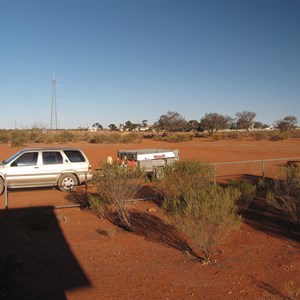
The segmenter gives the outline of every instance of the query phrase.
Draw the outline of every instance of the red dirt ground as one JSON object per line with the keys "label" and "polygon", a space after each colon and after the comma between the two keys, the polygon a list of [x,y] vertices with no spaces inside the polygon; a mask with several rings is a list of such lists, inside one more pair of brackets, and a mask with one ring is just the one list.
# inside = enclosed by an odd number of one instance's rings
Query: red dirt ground
{"label": "red dirt ground", "polygon": [[[24,190],[9,193],[9,211],[4,210],[4,195],[0,199],[0,232],[2,264],[0,258],[0,299],[202,299],[298,299],[296,293],[300,288],[300,228],[292,225],[283,215],[265,205],[264,199],[257,197],[244,217],[244,221],[239,231],[228,237],[219,247],[215,257],[217,263],[205,265],[199,263],[188,249],[192,249],[202,257],[202,253],[192,242],[183,237],[166,223],[164,215],[156,203],[140,201],[131,204],[135,210],[135,233],[129,233],[106,220],[100,220],[88,210],[79,208],[53,208],[54,205],[66,205],[85,197],[83,188],[79,188],[75,195],[65,194],[54,189],[32,190]],[[181,159],[187,159],[220,162],[246,160],[258,160],[278,158],[300,158],[300,140],[296,139],[276,142],[266,141],[233,141],[221,140],[213,143],[205,139],[196,139],[190,142],[174,144],[144,140],[140,143],[119,145],[100,145],[84,143],[68,144],[73,147],[80,147],[88,156],[94,169],[110,154],[114,157],[117,149],[128,149],[158,147],[179,149]],[[4,159],[20,149],[0,144],[0,160]],[[234,174],[252,175],[253,169],[246,164],[233,171]],[[266,173],[271,177],[279,163],[266,166]],[[11,272],[1,273],[3,263]],[[254,172],[259,174],[260,166]],[[31,146],[49,146],[36,144]],[[227,170],[232,170],[232,164]],[[89,191],[94,190],[89,185]]]}

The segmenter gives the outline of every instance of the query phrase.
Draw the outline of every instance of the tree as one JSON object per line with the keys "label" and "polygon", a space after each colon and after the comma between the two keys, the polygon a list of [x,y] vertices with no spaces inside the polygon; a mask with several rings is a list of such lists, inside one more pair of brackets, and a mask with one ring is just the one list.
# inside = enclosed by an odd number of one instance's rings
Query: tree
{"label": "tree", "polygon": [[136,129],[138,126],[138,124],[134,123],[132,123],[132,122],[128,120],[129,121],[126,121],[124,126],[124,130],[132,131]]}
{"label": "tree", "polygon": [[275,122],[275,128],[279,129],[282,132],[291,130],[296,128],[297,120],[298,119],[294,116],[287,116],[282,119]]}
{"label": "tree", "polygon": [[143,120],[142,123],[143,127],[147,127],[148,123],[148,120]]}
{"label": "tree", "polygon": [[164,130],[170,132],[172,132],[185,131],[187,126],[187,122],[184,117],[179,114],[178,112],[174,112],[168,111],[167,114],[160,116],[159,120],[154,124],[155,129],[160,130]]}
{"label": "tree", "polygon": [[186,131],[203,131],[201,127],[199,122],[196,120],[190,120],[189,122],[188,120]]}
{"label": "tree", "polygon": [[103,126],[99,123],[95,123],[91,126],[98,129],[96,130],[103,130]]}
{"label": "tree", "polygon": [[108,126],[111,131],[116,131],[117,129],[116,125],[115,124],[111,124]]}
{"label": "tree", "polygon": [[254,112],[245,111],[241,112],[237,112],[236,114],[237,120],[236,125],[237,123],[237,128],[241,129],[245,129],[247,133],[248,132],[250,128],[254,126],[254,120],[256,116],[256,113]]}
{"label": "tree", "polygon": [[219,130],[228,128],[230,117],[221,115],[222,114],[214,113],[206,113],[202,118],[200,121],[200,126],[203,130],[207,130],[210,136],[212,135]]}

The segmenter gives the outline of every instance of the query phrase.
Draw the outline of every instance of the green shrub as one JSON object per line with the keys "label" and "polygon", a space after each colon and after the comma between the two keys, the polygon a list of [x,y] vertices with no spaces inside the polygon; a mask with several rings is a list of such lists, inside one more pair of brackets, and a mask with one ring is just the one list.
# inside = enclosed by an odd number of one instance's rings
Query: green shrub
{"label": "green shrub", "polygon": [[173,197],[181,201],[183,196],[187,190],[192,189],[202,189],[208,185],[213,184],[214,173],[214,169],[213,165],[197,161],[177,161],[173,164],[168,166],[164,169],[164,175],[162,179],[156,183],[156,188],[162,197],[170,199]]}
{"label": "green shrub", "polygon": [[220,243],[228,234],[231,230],[237,228],[242,219],[237,212],[237,208],[235,204],[236,200],[240,197],[240,192],[237,188],[229,187],[224,189],[216,185],[211,185],[200,190],[196,189],[189,189],[183,196],[185,205],[178,207],[178,205],[174,211],[174,207],[168,207],[167,210],[170,214],[170,219],[172,223],[190,237],[202,251],[205,257],[205,261],[211,261],[211,255],[215,252],[216,248]]}
{"label": "green shrub", "polygon": [[256,194],[256,186],[246,181],[243,181],[231,180],[228,185],[236,188],[241,192],[241,196],[238,198],[236,203],[238,207],[239,212],[242,212],[247,210],[252,202]]}

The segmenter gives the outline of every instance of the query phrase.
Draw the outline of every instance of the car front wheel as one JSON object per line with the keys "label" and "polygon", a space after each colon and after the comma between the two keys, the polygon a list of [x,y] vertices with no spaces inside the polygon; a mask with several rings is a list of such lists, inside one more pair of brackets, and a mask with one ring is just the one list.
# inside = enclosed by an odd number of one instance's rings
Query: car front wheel
{"label": "car front wheel", "polygon": [[66,192],[75,190],[76,186],[78,185],[78,181],[75,175],[71,174],[65,174],[61,175],[58,181],[58,188],[62,191]]}

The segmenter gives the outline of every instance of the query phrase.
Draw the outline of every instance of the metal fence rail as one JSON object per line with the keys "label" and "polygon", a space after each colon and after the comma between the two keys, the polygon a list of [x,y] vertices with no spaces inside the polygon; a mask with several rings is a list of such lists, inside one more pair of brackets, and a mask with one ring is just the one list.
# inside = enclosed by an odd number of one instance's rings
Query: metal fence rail
{"label": "metal fence rail", "polygon": [[[280,167],[285,166],[290,162],[296,162],[300,165],[300,158],[299,157],[295,158],[278,158],[272,159],[250,160],[212,163],[214,170],[214,177],[213,179],[216,184],[217,178],[220,179],[232,178],[232,176],[248,175],[260,177],[265,178],[266,176],[269,178],[274,178],[275,173],[279,170]],[[4,185],[5,209],[8,209],[9,203],[9,194],[13,194],[13,191],[20,191],[26,189],[9,189],[8,186],[7,181],[4,177]],[[83,204],[73,204],[65,204],[66,202],[58,203],[61,205],[53,205],[54,208],[79,207]],[[85,183],[80,186],[84,189],[83,193],[87,196],[88,192],[88,187],[87,176]],[[49,191],[43,197],[47,198],[52,197],[56,197],[57,194],[52,195]],[[59,202],[60,200],[56,201],[56,198],[51,198],[47,201]],[[136,201],[145,200],[147,199],[135,199]],[[67,195],[64,200],[65,201],[69,200]],[[72,199],[72,194],[70,192],[69,201],[71,197]],[[32,201],[35,201],[34,197]],[[17,201],[21,201],[18,198]],[[28,205],[32,205],[31,203]]]}
{"label": "metal fence rail", "polygon": [[[266,174],[269,177],[273,177],[274,173],[279,170],[279,168],[285,165],[289,162],[300,162],[300,157],[296,158],[279,158],[273,159],[251,160],[224,162],[212,163],[214,170],[214,182],[216,183],[218,177],[223,177],[233,175],[241,175],[247,173],[247,174],[265,178]],[[282,162],[282,163],[278,165],[278,162]]]}

